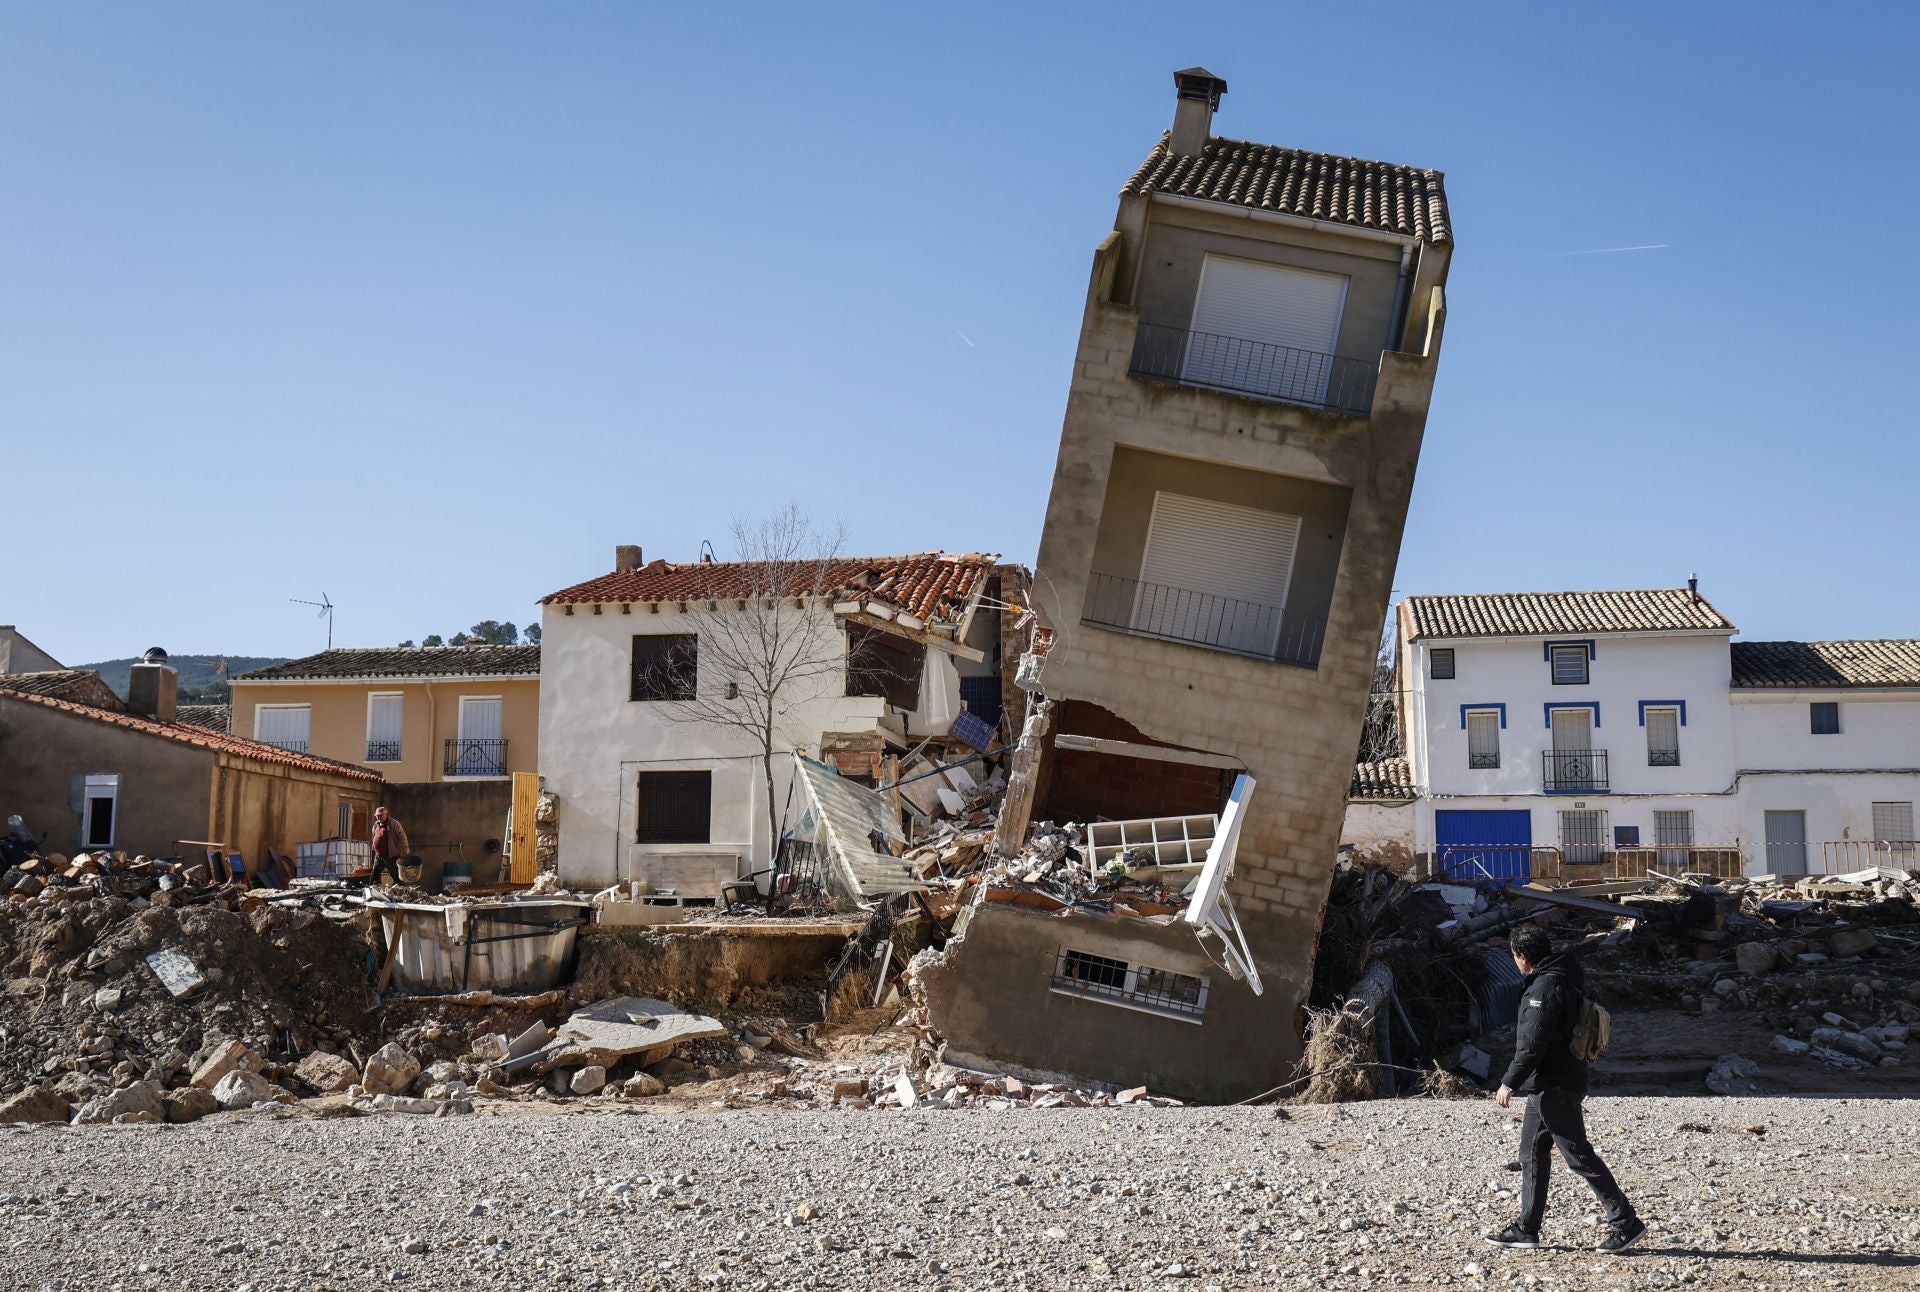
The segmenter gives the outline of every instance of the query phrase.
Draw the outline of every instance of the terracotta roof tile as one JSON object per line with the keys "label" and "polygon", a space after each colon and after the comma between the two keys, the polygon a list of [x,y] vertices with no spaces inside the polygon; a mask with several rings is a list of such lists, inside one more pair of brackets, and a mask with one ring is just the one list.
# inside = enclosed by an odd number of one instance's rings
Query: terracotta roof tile
{"label": "terracotta roof tile", "polygon": [[95,671],[86,669],[63,669],[0,675],[0,689],[23,693],[54,696],[115,711],[124,709],[124,704]]}
{"label": "terracotta roof tile", "polygon": [[821,566],[812,562],[796,563],[779,572],[768,563],[744,562],[670,563],[659,559],[630,572],[607,574],[543,597],[542,604],[618,603],[739,598],[769,593],[774,574],[783,574],[779,596],[819,595],[877,601],[930,623],[956,624],[998,559],[996,555],[931,553],[904,556],[836,558]]}
{"label": "terracotta roof tile", "polygon": [[1740,688],[1920,687],[1920,639],[1880,639],[1876,640],[1737,642],[1731,643],[1732,687]]}
{"label": "terracotta roof tile", "polygon": [[1702,630],[1733,631],[1735,626],[1708,601],[1682,588],[1648,590],[1412,596],[1404,600],[1401,613],[1410,638],[1456,638]]}
{"label": "terracotta roof tile", "polygon": [[540,664],[539,645],[464,645],[443,647],[394,648],[337,648],[240,675],[231,680],[238,682],[334,678],[420,678],[469,676],[538,675]]}
{"label": "terracotta roof tile", "polygon": [[1198,156],[1173,153],[1170,134],[1164,136],[1121,190],[1122,194],[1167,193],[1399,234],[1438,244],[1452,241],[1442,174],[1436,171],[1211,136]]}
{"label": "terracotta roof tile", "polygon": [[198,726],[179,722],[167,723],[127,713],[115,712],[54,697],[20,692],[0,692],[0,700],[17,700],[217,752],[249,758],[257,761],[375,782],[385,780],[380,774],[353,765],[290,751]]}
{"label": "terracotta roof tile", "polygon": [[1408,800],[1417,797],[1411,775],[1409,760],[1404,757],[1395,757],[1357,764],[1349,787],[1348,798],[1356,799]]}

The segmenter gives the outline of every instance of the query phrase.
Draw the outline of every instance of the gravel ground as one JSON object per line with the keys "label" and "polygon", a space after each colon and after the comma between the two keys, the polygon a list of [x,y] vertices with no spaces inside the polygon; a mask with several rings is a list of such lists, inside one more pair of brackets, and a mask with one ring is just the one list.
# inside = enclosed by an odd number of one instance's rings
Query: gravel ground
{"label": "gravel ground", "polygon": [[1920,1103],[1902,1101],[1607,1098],[1588,1103],[1592,1136],[1651,1225],[1641,1251],[1602,1257],[1590,1194],[1563,1170],[1557,1177],[1542,1251],[1516,1254],[1485,1245],[1479,1234],[1512,1218],[1514,1116],[1485,1103],[1385,1102],[1331,1109],[1125,1109],[1029,1111],[695,1112],[319,1120],[246,1112],[187,1126],[0,1127],[0,1285],[25,1289],[329,1289],[395,1282],[430,1288],[1143,1288],[1366,1287],[1396,1284],[1585,1289],[1657,1285],[1878,1288],[1920,1285]]}

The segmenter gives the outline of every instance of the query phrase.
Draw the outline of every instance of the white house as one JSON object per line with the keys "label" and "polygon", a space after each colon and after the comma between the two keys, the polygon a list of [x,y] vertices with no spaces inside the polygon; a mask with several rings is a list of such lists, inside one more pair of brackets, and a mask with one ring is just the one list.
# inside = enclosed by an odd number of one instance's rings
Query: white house
{"label": "white house", "polygon": [[[999,713],[999,615],[981,605],[996,582],[995,556],[932,553],[775,566],[762,562],[641,563],[639,547],[620,547],[614,572],[543,597],[539,766],[546,790],[557,798],[560,881],[583,890],[631,879],[700,894],[762,866],[772,857],[776,840],[759,743],[736,725],[704,720],[756,687],[740,668],[740,629],[777,631],[810,661],[775,691],[773,818],[788,820],[792,750],[817,754],[826,733],[875,733],[893,749],[945,734],[964,705]],[[844,666],[850,642],[864,663],[855,671]]]}
{"label": "white house", "polygon": [[1439,870],[1512,877],[1603,863],[1744,873],[1856,869],[1869,864],[1912,864],[1913,801],[1920,796],[1920,642],[1736,643],[1735,625],[1691,586],[1677,589],[1409,597],[1399,607],[1395,697],[1406,760],[1360,768],[1352,792],[1346,842],[1363,854],[1423,858]]}

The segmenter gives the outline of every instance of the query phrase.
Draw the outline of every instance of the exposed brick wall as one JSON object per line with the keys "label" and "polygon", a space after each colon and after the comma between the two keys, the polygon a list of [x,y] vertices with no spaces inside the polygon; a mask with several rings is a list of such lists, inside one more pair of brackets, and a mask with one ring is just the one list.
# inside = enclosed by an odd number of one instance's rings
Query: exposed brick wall
{"label": "exposed brick wall", "polygon": [[1223,773],[1218,769],[1080,750],[1056,749],[1047,800],[1035,813],[1036,820],[1075,821],[1177,816],[1217,812],[1224,798]]}

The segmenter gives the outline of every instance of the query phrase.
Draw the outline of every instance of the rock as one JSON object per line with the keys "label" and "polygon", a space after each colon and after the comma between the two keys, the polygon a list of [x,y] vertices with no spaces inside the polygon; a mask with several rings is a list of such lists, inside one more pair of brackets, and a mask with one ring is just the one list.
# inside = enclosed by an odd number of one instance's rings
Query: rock
{"label": "rock", "polygon": [[833,1095],[836,1100],[843,1100],[866,1097],[868,1084],[865,1078],[835,1080],[833,1087]]}
{"label": "rock", "polygon": [[1730,978],[1722,978],[1715,982],[1712,989],[1715,995],[1724,998],[1731,996],[1739,990],[1737,982]]}
{"label": "rock", "polygon": [[589,1095],[599,1092],[606,1084],[607,1078],[606,1069],[599,1065],[588,1065],[574,1072],[568,1085],[572,1093],[578,1095]]}
{"label": "rock", "polygon": [[421,1066],[417,1060],[398,1045],[390,1042],[368,1058],[362,1074],[361,1084],[371,1095],[403,1094],[420,1074]]}
{"label": "rock", "polygon": [[1479,1081],[1484,1082],[1490,1078],[1492,1062],[1491,1056],[1484,1051],[1470,1044],[1464,1044],[1456,1056],[1456,1063],[1460,1069]]}
{"label": "rock", "polygon": [[1735,949],[1735,963],[1741,972],[1753,976],[1760,976],[1773,972],[1779,963],[1779,952],[1772,944],[1758,942],[1740,943]]}
{"label": "rock", "polygon": [[67,1122],[72,1107],[67,1100],[42,1086],[30,1086],[0,1103],[0,1123],[38,1123]]}
{"label": "rock", "polygon": [[1828,960],[1828,955],[1818,952],[1802,952],[1795,956],[1796,962],[1803,966],[1809,966],[1821,964]]}
{"label": "rock", "polygon": [[1786,1055],[1795,1056],[1807,1054],[1811,1047],[1808,1042],[1783,1035],[1776,1035],[1770,1046],[1773,1051]]}
{"label": "rock", "polygon": [[648,1073],[640,1073],[629,1079],[623,1086],[623,1092],[629,1097],[654,1097],[666,1094],[668,1089],[662,1081]]}
{"label": "rock", "polygon": [[1813,1045],[1823,1047],[1870,1062],[1878,1062],[1883,1056],[1883,1049],[1876,1041],[1862,1033],[1844,1030],[1836,1027],[1824,1027],[1816,1029],[1810,1039]]}
{"label": "rock", "polygon": [[317,1051],[304,1057],[294,1069],[294,1076],[307,1086],[321,1093],[335,1093],[343,1091],[357,1080],[359,1073],[351,1062],[342,1056]]}
{"label": "rock", "polygon": [[473,1042],[470,1053],[475,1060],[485,1063],[497,1063],[508,1058],[509,1039],[503,1034],[489,1033],[482,1035]]}
{"label": "rock", "polygon": [[257,1103],[272,1100],[275,1096],[284,1092],[257,1073],[243,1070],[234,1070],[226,1074],[213,1088],[211,1095],[223,1109],[231,1111],[253,1107]]}
{"label": "rock", "polygon": [[120,1117],[131,1115],[141,1121],[162,1122],[165,1118],[165,1110],[160,1100],[160,1093],[151,1083],[136,1082],[87,1102],[80,1107],[73,1119],[75,1124],[102,1124],[116,1122]]}
{"label": "rock", "polygon": [[429,1250],[429,1244],[425,1239],[411,1236],[403,1240],[402,1247],[403,1253],[409,1255],[425,1255]]}
{"label": "rock", "polygon": [[183,1124],[194,1122],[221,1110],[221,1103],[212,1094],[196,1087],[189,1086],[176,1090],[169,1091],[162,1097],[165,1108],[165,1119],[168,1123]]}
{"label": "rock", "polygon": [[437,1101],[389,1093],[376,1094],[368,1103],[373,1111],[424,1115],[433,1115],[440,1112],[443,1105]]}
{"label": "rock", "polygon": [[1828,955],[1846,957],[1860,955],[1876,949],[1880,943],[1870,929],[1856,927],[1837,928],[1827,940]]}
{"label": "rock", "polygon": [[1707,1076],[1705,1084],[1712,1092],[1725,1096],[1743,1096],[1757,1093],[1759,1084],[1754,1080],[1760,1073],[1759,1065],[1743,1056],[1735,1055],[1722,1055]]}
{"label": "rock", "polygon": [[211,1091],[225,1076],[236,1070],[257,1072],[262,1065],[261,1057],[242,1041],[229,1040],[217,1048],[193,1073],[191,1084],[199,1089]]}
{"label": "rock", "polygon": [[118,1013],[123,1002],[123,991],[115,987],[102,987],[95,992],[91,1002],[94,1009],[99,1012],[109,1014]]}

